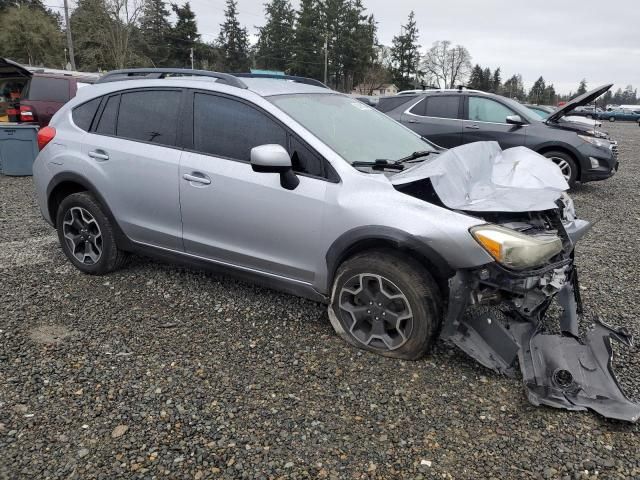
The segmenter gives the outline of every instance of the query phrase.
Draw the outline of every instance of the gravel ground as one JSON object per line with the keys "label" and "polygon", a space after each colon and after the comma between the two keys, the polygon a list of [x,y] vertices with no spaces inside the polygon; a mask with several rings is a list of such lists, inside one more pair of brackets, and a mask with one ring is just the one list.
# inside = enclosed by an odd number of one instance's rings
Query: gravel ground
{"label": "gravel ground", "polygon": [[[436,478],[440,479],[517,478],[640,478],[640,426],[607,421],[594,414],[533,407],[527,401],[520,383],[492,373],[440,341],[432,354],[417,363],[392,360],[354,350],[334,335],[322,305],[209,274],[135,258],[126,269],[105,277],[84,276],[68,265],[50,228],[42,221],[33,200],[31,178],[0,178],[0,479],[231,478]],[[621,170],[614,179],[579,187],[574,195],[580,215],[595,222],[594,229],[577,249],[587,316],[597,315],[640,336],[638,314],[640,251],[640,129],[633,124],[606,125],[620,141]],[[629,396],[640,399],[640,357],[637,347],[618,356],[617,369]]]}

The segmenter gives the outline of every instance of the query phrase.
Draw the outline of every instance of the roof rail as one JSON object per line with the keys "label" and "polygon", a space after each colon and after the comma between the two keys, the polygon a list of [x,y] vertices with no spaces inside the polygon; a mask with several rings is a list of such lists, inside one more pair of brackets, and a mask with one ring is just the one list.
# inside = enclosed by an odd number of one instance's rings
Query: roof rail
{"label": "roof rail", "polygon": [[274,73],[233,73],[232,75],[236,77],[245,78],[268,78],[286,80],[315,86],[328,89],[330,88],[322,82],[318,80],[306,77],[297,76],[280,74]]}
{"label": "roof rail", "polygon": [[134,68],[132,69],[126,69],[110,71],[103,75],[96,83],[103,83],[128,80],[145,79],[161,79],[172,76],[198,76],[215,78],[221,83],[231,86],[243,89],[247,89],[247,85],[234,75],[203,70],[199,70],[176,68]]}

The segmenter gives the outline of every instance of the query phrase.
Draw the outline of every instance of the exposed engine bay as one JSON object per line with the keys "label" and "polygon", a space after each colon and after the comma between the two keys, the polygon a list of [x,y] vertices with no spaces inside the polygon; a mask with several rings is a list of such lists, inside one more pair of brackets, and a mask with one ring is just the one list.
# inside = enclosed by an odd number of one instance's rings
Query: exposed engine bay
{"label": "exposed engine bay", "polygon": [[[440,337],[453,343],[484,366],[514,378],[519,364],[528,398],[532,404],[577,410],[592,410],[608,418],[636,422],[640,417],[640,406],[627,398],[618,384],[612,366],[613,353],[612,340],[631,347],[633,340],[626,330],[609,326],[598,319],[581,336],[580,325],[583,310],[577,269],[574,264],[575,243],[591,228],[589,222],[576,218],[573,203],[559,182],[553,180],[557,167],[550,162],[513,165],[511,173],[501,170],[503,151],[487,142],[483,145],[470,143],[468,151],[449,151],[439,156],[437,163],[411,169],[393,177],[392,182],[397,190],[425,201],[485,220],[487,233],[506,231],[538,243],[546,254],[540,262],[522,263],[522,255],[502,258],[478,268],[458,271],[449,281],[449,304]],[[448,155],[471,184],[455,184],[440,163]],[[473,154],[492,161],[484,162],[485,174],[474,173]],[[484,239],[473,232],[476,239],[490,252],[492,239]],[[502,202],[510,208],[482,212],[483,206],[501,207]],[[559,312],[554,318],[547,314],[555,301]],[[526,207],[537,199],[543,207],[531,210]],[[541,180],[547,177],[552,179],[547,190]],[[519,195],[520,199],[515,204],[511,201]]]}

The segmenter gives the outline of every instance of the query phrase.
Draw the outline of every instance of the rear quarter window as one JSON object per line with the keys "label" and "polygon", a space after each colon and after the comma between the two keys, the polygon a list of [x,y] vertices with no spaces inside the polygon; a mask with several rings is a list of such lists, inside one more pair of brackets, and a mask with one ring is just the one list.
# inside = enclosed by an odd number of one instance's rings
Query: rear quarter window
{"label": "rear quarter window", "polygon": [[30,81],[23,98],[32,101],[45,101],[65,103],[70,99],[70,85],[68,79],[60,78],[34,76]]}
{"label": "rear quarter window", "polygon": [[101,100],[101,98],[99,97],[83,104],[73,109],[72,116],[74,124],[83,130],[88,131],[90,128]]}

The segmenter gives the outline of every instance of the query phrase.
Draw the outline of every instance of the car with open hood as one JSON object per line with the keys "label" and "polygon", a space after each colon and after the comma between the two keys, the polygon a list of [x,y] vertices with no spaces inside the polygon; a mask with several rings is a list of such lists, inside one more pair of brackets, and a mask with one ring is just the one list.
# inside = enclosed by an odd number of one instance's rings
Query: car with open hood
{"label": "car with open hood", "polygon": [[[218,271],[327,304],[329,320],[339,336],[355,347],[392,358],[415,360],[424,355],[439,335],[451,341],[488,368],[513,377],[519,364],[530,402],[577,410],[589,408],[611,418],[637,421],[640,407],[624,397],[610,368],[612,341],[631,342],[628,333],[599,322],[583,337],[580,328],[582,303],[574,255],[575,244],[589,231],[589,222],[577,217],[564,176],[553,162],[522,146],[503,151],[496,142],[473,143],[445,151],[370,106],[310,80],[284,76],[278,79],[176,69],[135,69],[108,73],[92,89],[86,89],[61,109],[39,134],[40,153],[33,165],[37,202],[44,217],[56,230],[62,250],[72,265],[86,274],[102,275],[124,266],[128,252],[138,252]],[[561,333],[552,335],[541,328],[553,321]],[[546,315],[556,302],[563,312],[559,318]]]}
{"label": "car with open hood", "polygon": [[570,114],[577,106],[591,102],[609,89],[612,85],[605,85],[574,99],[543,119],[523,105],[506,97],[474,90],[461,89],[441,90],[427,90],[420,94],[381,98],[376,108],[393,118],[422,136],[443,147],[448,148],[479,141],[497,141],[502,148],[525,146],[550,159],[560,167],[569,185],[574,186],[576,182],[586,182],[606,179],[614,175],[618,168],[617,143],[594,127],[574,122],[563,121],[563,117]]}
{"label": "car with open hood", "polygon": [[83,75],[59,70],[55,71],[38,68],[26,67],[7,59],[0,58],[0,122],[39,124],[40,128],[46,126],[53,115],[68,101],[75,96],[79,88],[93,82],[93,77],[89,74]]}

